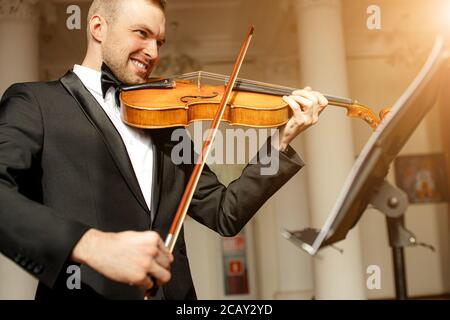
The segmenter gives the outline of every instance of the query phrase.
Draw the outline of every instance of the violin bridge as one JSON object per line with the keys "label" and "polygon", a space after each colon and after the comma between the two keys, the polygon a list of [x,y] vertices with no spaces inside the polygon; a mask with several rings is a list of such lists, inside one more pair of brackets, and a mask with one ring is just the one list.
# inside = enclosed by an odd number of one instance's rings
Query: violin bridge
{"label": "violin bridge", "polygon": [[197,75],[197,87],[198,91],[201,91],[201,72],[203,71],[199,71]]}

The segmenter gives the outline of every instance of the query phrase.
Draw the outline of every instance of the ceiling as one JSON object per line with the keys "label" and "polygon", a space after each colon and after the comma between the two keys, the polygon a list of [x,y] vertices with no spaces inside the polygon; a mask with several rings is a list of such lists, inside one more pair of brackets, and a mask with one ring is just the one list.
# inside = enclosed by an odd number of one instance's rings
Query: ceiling
{"label": "ceiling", "polygon": [[[250,24],[255,25],[255,33],[246,60],[298,59],[298,43],[294,5],[295,0],[168,0],[167,17],[168,17],[167,30],[168,43],[163,50],[162,56],[171,52],[186,53],[201,63],[207,65],[232,62],[235,58]],[[450,0],[342,0],[344,27],[348,56],[386,55],[392,43],[404,39],[405,35],[414,39],[421,45],[422,39],[442,27],[443,16],[450,20]],[[48,66],[48,70],[65,68],[81,60],[85,50],[85,20],[90,0],[49,0],[45,2],[54,5],[52,10],[57,13],[51,23],[42,23],[41,36],[45,44],[41,49],[41,63]],[[81,30],[69,30],[57,26],[65,25],[67,17],[66,9],[69,4],[79,4],[83,17],[83,25]],[[375,2],[381,7],[383,26],[381,30],[371,31],[366,28],[367,7]],[[442,14],[448,9],[448,16]],[[392,33],[398,36],[392,38]]]}
{"label": "ceiling", "polygon": [[[290,50],[282,50],[285,46],[291,42],[292,33],[295,32],[295,19],[286,5],[291,1],[255,0],[169,0],[167,11],[167,43],[163,50],[162,54],[172,51],[183,52],[188,54],[204,64],[209,64],[233,61],[251,24],[255,25],[255,32],[252,43],[247,56],[248,60],[280,52],[288,55]],[[69,61],[79,61],[84,53],[85,47],[85,16],[91,1],[53,0],[53,10],[57,13],[51,24],[44,23],[40,33],[46,44],[45,48],[41,53],[44,60],[57,64],[61,59],[61,49],[65,50],[64,58]],[[75,3],[80,6],[83,17],[81,30],[67,30],[67,28],[55,28],[55,26],[65,25],[67,5]]]}

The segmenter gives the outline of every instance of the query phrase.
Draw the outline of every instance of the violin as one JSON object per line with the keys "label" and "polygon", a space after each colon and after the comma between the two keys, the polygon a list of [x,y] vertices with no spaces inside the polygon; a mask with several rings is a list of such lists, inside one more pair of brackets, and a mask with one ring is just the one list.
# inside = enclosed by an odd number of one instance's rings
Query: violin
{"label": "violin", "polygon": [[[202,71],[197,71],[166,79],[158,79],[142,85],[136,85],[129,87],[123,87],[120,95],[122,120],[128,125],[136,127],[150,129],[187,126],[193,121],[212,120],[217,111],[230,77]],[[250,80],[237,78],[222,119],[232,125],[259,128],[269,128],[282,126],[291,118],[292,112],[289,106],[281,97],[290,95],[297,89]],[[345,108],[349,117],[362,119],[371,127],[375,129],[388,112],[388,108],[382,109],[378,118],[370,108],[354,100],[325,94],[330,106]]]}

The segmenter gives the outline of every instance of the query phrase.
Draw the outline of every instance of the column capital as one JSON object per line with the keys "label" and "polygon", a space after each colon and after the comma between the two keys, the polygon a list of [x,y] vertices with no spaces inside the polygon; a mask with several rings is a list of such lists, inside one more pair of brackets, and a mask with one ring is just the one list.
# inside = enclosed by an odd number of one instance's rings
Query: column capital
{"label": "column capital", "polygon": [[39,12],[37,4],[38,4],[39,0],[2,0],[0,3],[0,20],[7,19],[33,20],[37,20],[39,16]]}

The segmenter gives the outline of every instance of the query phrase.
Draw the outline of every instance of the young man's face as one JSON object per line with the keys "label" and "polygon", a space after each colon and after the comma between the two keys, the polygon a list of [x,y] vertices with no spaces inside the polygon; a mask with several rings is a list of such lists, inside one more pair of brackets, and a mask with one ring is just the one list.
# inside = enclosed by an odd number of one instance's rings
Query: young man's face
{"label": "young man's face", "polygon": [[155,64],[159,54],[159,50],[165,39],[165,16],[163,11],[157,6],[145,0],[137,0],[133,1],[123,1],[121,7],[114,22],[108,21],[108,30],[106,38],[102,43],[102,50],[103,60],[121,81],[128,84],[138,84],[146,82]]}

